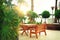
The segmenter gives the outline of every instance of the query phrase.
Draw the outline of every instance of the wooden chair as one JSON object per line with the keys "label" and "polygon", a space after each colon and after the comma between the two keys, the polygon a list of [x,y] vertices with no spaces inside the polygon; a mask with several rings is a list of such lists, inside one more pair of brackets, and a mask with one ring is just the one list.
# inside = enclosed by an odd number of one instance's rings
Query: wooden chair
{"label": "wooden chair", "polygon": [[[20,25],[22,28],[23,32],[21,33],[23,35],[24,32],[25,32],[25,33],[27,36],[29,35],[27,33],[28,32],[28,27],[26,25]],[[26,31],[27,31],[27,32]]]}
{"label": "wooden chair", "polygon": [[[37,33],[38,34],[39,32],[39,36],[41,32],[44,32],[46,36],[47,35],[46,32],[46,24],[39,24],[41,25],[36,24],[38,25],[34,28],[30,28],[30,38],[32,35],[33,34],[37,35],[36,36],[37,39],[38,37]],[[34,30],[34,31],[33,32],[33,30]]]}
{"label": "wooden chair", "polygon": [[[36,27],[36,24],[22,24],[20,25],[23,29],[22,36],[25,31],[25,33],[28,36],[28,34],[27,33],[29,32],[28,30],[30,30],[30,28],[35,28]],[[27,32],[26,32],[27,31]]]}

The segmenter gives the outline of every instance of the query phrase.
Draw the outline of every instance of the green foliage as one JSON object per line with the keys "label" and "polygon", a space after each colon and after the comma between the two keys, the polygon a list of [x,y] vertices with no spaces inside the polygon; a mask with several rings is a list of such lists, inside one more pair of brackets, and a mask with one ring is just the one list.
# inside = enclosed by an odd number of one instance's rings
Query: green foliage
{"label": "green foliage", "polygon": [[29,18],[34,18],[38,17],[37,13],[36,13],[32,11],[28,11],[27,16],[31,17]]}
{"label": "green foliage", "polygon": [[[18,15],[17,16],[17,12],[16,14],[15,12],[12,8],[6,7],[5,7],[3,11],[4,15],[3,20],[3,24],[2,28],[1,32],[2,30],[1,35],[1,40],[17,40],[17,37],[18,35],[16,30],[18,25],[20,21],[19,19],[20,19]],[[7,8],[9,9],[6,9]]]}
{"label": "green foliage", "polygon": [[22,16],[24,17],[20,17],[20,22],[23,22],[24,19],[25,21],[26,17]]}
{"label": "green foliage", "polygon": [[17,39],[18,35],[16,29],[17,31],[17,27],[20,21],[21,23],[22,19],[26,19],[23,17],[22,18],[17,15],[17,13],[15,13],[15,12],[12,8],[12,6],[11,1],[13,0],[7,0],[9,1],[5,0],[0,0],[0,40],[19,40]]}
{"label": "green foliage", "polygon": [[37,22],[36,24],[41,24],[41,22]]}
{"label": "green foliage", "polygon": [[44,18],[48,18],[50,15],[51,14],[47,11],[43,11],[42,14],[43,19]]}
{"label": "green foliage", "polygon": [[30,21],[26,24],[36,24],[36,22],[34,21],[32,22]]}
{"label": "green foliage", "polygon": [[2,31],[1,32],[3,23],[4,15],[3,9],[4,9],[3,5],[2,5],[4,0],[0,0],[0,37],[1,39],[1,35]]}
{"label": "green foliage", "polygon": [[7,25],[3,27],[2,30],[1,39],[0,40],[17,40],[17,32],[9,26]]}
{"label": "green foliage", "polygon": [[27,13],[27,17],[28,16],[30,21],[27,23],[31,23],[34,24],[35,22],[34,18],[38,17],[38,16],[35,12],[31,11],[28,11]]}
{"label": "green foliage", "polygon": [[56,10],[55,12],[55,16],[58,20],[60,17],[60,10]]}
{"label": "green foliage", "polygon": [[[11,0],[7,0],[10,2],[7,3],[6,4],[7,1],[5,0],[0,0],[0,40],[17,40],[18,35],[16,30],[19,22],[20,22],[20,19],[18,15],[17,16],[17,12],[16,14],[15,12],[12,8],[11,9],[8,3],[11,2],[9,1]],[[4,2],[5,5],[3,5]]]}
{"label": "green foliage", "polygon": [[[4,20],[5,24],[8,24],[12,26],[17,26],[17,25],[19,21],[18,22],[19,17],[18,17],[17,13],[15,13],[13,9],[7,9],[9,10],[4,10],[4,16],[5,14]],[[7,8],[7,7],[6,6],[6,8]],[[8,6],[8,8],[9,8],[9,7]]]}

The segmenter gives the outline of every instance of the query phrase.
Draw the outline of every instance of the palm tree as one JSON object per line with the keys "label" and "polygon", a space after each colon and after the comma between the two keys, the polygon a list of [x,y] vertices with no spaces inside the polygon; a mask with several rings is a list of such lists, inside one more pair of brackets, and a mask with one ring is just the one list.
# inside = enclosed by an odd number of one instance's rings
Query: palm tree
{"label": "palm tree", "polygon": [[26,5],[27,4],[25,0],[18,0],[19,5],[22,6],[20,5],[25,4]]}
{"label": "palm tree", "polygon": [[57,9],[57,1],[59,0],[55,0],[55,12]]}
{"label": "palm tree", "polygon": [[[55,12],[57,9],[57,1],[59,0],[55,0]],[[55,23],[57,23],[57,18],[55,16]]]}
{"label": "palm tree", "polygon": [[31,0],[31,10],[33,11],[34,6],[34,2],[33,1],[35,0]]}

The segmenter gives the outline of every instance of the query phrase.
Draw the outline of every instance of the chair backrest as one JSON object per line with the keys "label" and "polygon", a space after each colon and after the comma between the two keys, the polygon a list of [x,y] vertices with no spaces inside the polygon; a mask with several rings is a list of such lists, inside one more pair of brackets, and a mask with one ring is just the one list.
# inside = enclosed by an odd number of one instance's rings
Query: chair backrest
{"label": "chair backrest", "polygon": [[45,31],[47,27],[46,24],[39,24],[41,25],[37,25],[37,28],[36,26],[35,31],[40,32],[41,31]]}
{"label": "chair backrest", "polygon": [[40,28],[45,29],[47,28],[46,24],[42,24],[41,23]]}

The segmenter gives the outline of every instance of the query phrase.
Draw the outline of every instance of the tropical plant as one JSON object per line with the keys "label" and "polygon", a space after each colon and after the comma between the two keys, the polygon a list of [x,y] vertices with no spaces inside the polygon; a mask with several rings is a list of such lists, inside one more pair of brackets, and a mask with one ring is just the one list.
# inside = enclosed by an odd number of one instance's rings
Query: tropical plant
{"label": "tropical plant", "polygon": [[[4,11],[3,3],[7,1],[3,0],[0,0],[0,38],[1,38],[2,30],[3,21],[4,17],[4,14],[3,9]],[[0,40],[1,40],[1,39],[0,39]]]}
{"label": "tropical plant", "polygon": [[60,10],[56,10],[55,12],[55,16],[58,20],[58,24],[59,22],[60,14]]}
{"label": "tropical plant", "polygon": [[46,17],[47,19],[50,15],[51,14],[47,11],[43,11],[42,14],[42,18],[45,18],[45,23],[46,21]]}
{"label": "tropical plant", "polygon": [[[13,9],[9,9],[9,6],[8,9],[6,9],[7,7],[4,9],[4,18],[3,23],[2,32],[1,36],[2,36],[1,40],[17,40],[16,37],[18,37],[16,29],[18,25],[19,21],[19,17],[18,17],[17,13],[15,13]],[[3,38],[3,36],[4,36],[4,37]]]}
{"label": "tropical plant", "polygon": [[[11,8],[10,7],[6,2],[8,2],[6,0],[2,0],[1,2],[0,0],[0,26],[1,24],[0,29],[0,40],[17,40],[18,34],[16,30],[18,25],[20,21],[20,19],[18,15],[17,16],[17,12],[16,14],[15,11]],[[10,0],[8,0],[8,1],[9,1]]]}
{"label": "tropical plant", "polygon": [[27,14],[28,18],[29,16],[30,22],[35,22],[34,18],[38,17],[38,16],[35,12],[31,11],[28,11]]}

